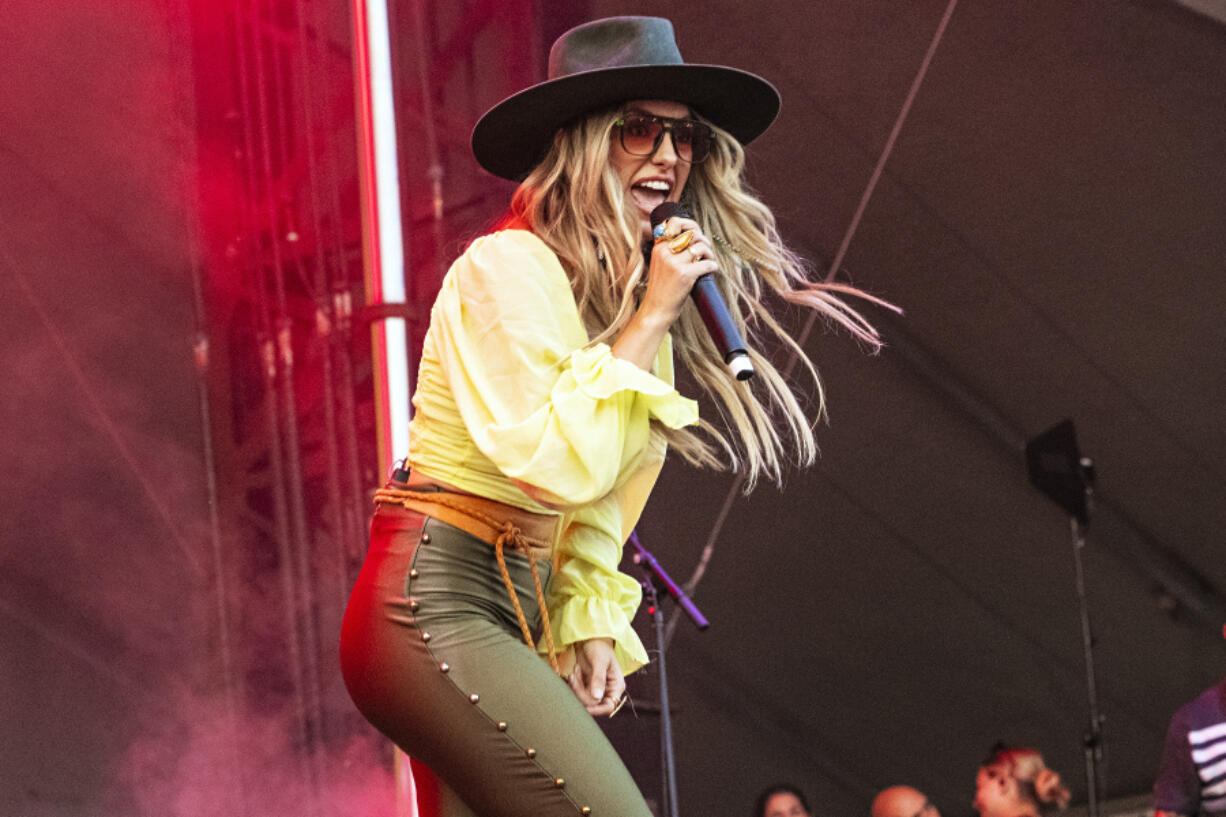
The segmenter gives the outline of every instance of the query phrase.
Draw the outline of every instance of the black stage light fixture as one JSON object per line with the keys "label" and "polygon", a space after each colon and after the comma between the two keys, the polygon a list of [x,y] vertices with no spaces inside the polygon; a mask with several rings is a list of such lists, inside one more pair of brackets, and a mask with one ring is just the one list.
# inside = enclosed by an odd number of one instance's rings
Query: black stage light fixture
{"label": "black stage light fixture", "polygon": [[1031,484],[1046,495],[1083,526],[1089,523],[1088,493],[1094,478],[1092,462],[1079,453],[1074,424],[1071,419],[1066,419],[1028,441],[1025,450],[1028,471]]}

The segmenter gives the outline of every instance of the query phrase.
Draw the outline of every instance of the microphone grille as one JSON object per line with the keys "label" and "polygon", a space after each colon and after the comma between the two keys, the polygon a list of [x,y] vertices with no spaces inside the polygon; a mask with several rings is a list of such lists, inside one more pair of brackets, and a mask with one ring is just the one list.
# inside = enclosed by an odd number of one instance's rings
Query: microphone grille
{"label": "microphone grille", "polygon": [[678,202],[664,202],[653,209],[650,215],[651,225],[653,229],[662,222],[672,217],[682,217],[689,218],[691,215],[685,206]]}

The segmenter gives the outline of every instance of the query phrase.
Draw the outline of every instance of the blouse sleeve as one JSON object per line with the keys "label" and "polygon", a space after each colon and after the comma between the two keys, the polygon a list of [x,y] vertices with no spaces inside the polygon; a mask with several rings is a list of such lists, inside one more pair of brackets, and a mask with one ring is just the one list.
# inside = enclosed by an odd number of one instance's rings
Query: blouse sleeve
{"label": "blouse sleeve", "polygon": [[[572,644],[594,638],[608,637],[613,640],[615,657],[624,674],[629,674],[649,662],[647,653],[631,622],[641,601],[642,589],[638,582],[615,569],[622,555],[621,542],[586,524],[572,522],[568,535],[559,547],[558,566],[549,583],[549,611],[554,640],[561,652],[559,658],[566,673],[573,664]],[[547,642],[542,638],[538,644],[538,651],[547,651]],[[606,509],[594,508],[597,515]]]}
{"label": "blouse sleeve", "polygon": [[433,319],[442,366],[461,417],[476,446],[503,473],[535,501],[562,510],[588,505],[609,493],[630,471],[649,440],[652,418],[674,429],[697,422],[697,403],[681,396],[669,383],[611,354],[608,345],[589,345],[568,280],[555,255],[538,239],[526,231],[505,231],[478,239],[450,270],[436,303]]}

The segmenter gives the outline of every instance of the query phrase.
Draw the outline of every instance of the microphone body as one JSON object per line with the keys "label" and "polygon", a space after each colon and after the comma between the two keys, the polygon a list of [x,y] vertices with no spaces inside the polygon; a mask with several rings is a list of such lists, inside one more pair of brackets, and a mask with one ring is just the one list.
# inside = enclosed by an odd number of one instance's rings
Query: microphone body
{"label": "microphone body", "polygon": [[[747,380],[756,373],[742,337],[734,322],[712,274],[708,273],[698,278],[691,291],[691,296],[709,334],[726,364],[737,380]],[[693,218],[684,206],[676,202],[666,202],[654,208],[650,215],[652,228],[672,217]]]}

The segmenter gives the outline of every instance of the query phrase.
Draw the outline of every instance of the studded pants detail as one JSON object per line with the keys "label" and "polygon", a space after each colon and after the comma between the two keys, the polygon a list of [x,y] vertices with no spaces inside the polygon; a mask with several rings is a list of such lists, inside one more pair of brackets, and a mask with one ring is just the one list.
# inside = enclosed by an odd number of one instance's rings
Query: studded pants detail
{"label": "studded pants detail", "polygon": [[[372,521],[370,551],[352,593],[342,626],[341,665],[348,691],[363,715],[416,762],[425,764],[440,778],[439,817],[536,817],[650,817],[649,809],[617,754],[565,682],[525,644],[491,545],[450,525],[411,510],[380,505]],[[507,552],[507,566],[530,624],[539,631],[540,617],[527,556]],[[549,574],[548,560],[537,562],[543,581]]]}

